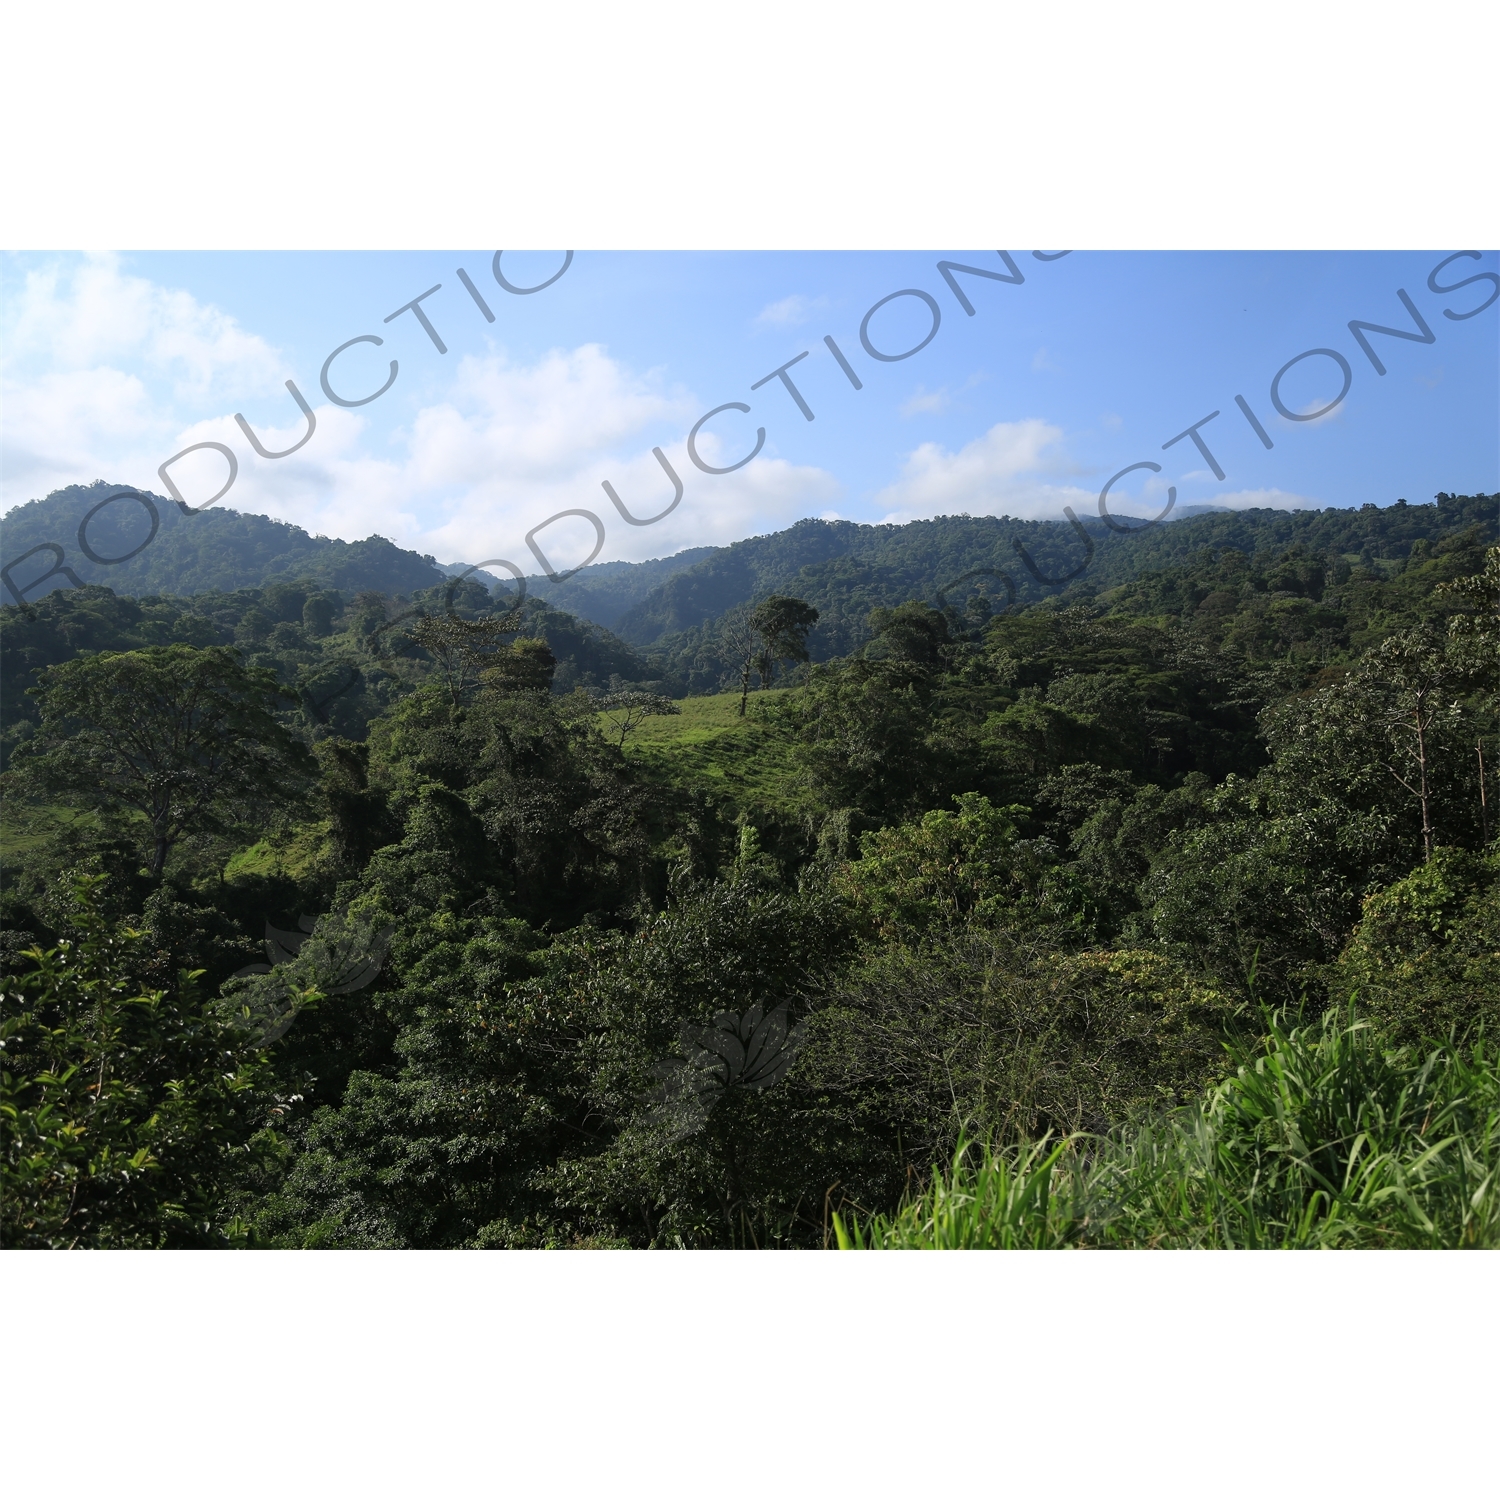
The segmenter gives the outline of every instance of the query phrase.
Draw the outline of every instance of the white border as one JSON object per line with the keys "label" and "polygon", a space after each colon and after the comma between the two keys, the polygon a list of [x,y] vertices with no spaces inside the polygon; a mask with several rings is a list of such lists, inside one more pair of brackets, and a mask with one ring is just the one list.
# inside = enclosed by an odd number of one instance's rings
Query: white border
{"label": "white border", "polygon": [[7,1470],[17,1496],[85,1484],[128,1496],[447,1496],[463,1494],[896,1495],[968,1490],[1005,1496],[1361,1496],[1486,1493],[1492,1486],[1500,1283],[1489,1255],[1400,1253],[587,1254],[10,1255],[7,1270]]}
{"label": "white border", "polygon": [[1257,3],[953,0],[926,9],[889,0],[760,0],[751,8],[650,0],[632,3],[375,5],[344,0],[265,0],[251,10],[160,0],[11,9],[0,86],[0,137],[7,141],[0,243],[12,248],[450,248],[469,245],[594,248],[894,248],[1046,243],[1082,248],[1484,248],[1500,243],[1500,195],[1494,191],[1492,98],[1495,25],[1491,0],[1450,0],[1433,12],[1369,0],[1262,0]]}

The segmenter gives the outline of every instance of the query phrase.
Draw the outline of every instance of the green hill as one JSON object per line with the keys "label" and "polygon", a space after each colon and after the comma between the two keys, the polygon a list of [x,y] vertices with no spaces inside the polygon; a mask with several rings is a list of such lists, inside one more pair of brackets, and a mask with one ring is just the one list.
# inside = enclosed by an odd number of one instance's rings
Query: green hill
{"label": "green hill", "polygon": [[[897,526],[806,519],[781,532],[644,562],[596,564],[558,583],[528,577],[531,609],[547,613],[546,635],[563,666],[558,682],[651,681],[672,694],[716,692],[735,662],[726,638],[744,607],[774,592],[804,598],[821,612],[808,643],[814,662],[848,656],[872,638],[871,613],[915,598],[946,608],[959,628],[978,628],[990,615],[1048,600],[1074,604],[1206,558],[1238,557],[1263,574],[1292,551],[1315,566],[1320,586],[1345,582],[1355,568],[1373,580],[1397,573],[1414,552],[1430,551],[1464,535],[1476,545],[1496,539],[1500,496],[1443,494],[1429,504],[1287,512],[1203,510],[1166,525],[1120,534],[1095,517],[1079,524],[954,515]],[[217,508],[192,517],[159,500],[160,532],[139,555],[112,568],[88,561],[75,543],[80,521],[116,487],[99,483],[59,490],[6,516],[0,558],[6,563],[45,541],[58,541],[79,581],[135,597],[225,595],[287,586],[407,600],[441,586],[465,564],[441,564],[377,536],[353,543],[316,536],[287,523]],[[124,554],[146,538],[148,517],[143,507],[123,502],[101,511],[87,530],[91,548],[105,556]],[[20,587],[51,563],[43,554],[21,566]],[[26,597],[31,605],[67,581],[59,575]]]}
{"label": "green hill", "polygon": [[[230,591],[295,578],[313,579],[331,588],[407,595],[444,579],[432,556],[420,556],[376,535],[353,543],[311,535],[293,524],[223,508],[185,516],[172,501],[151,494],[159,517],[159,532],[137,556],[113,566],[91,562],[79,544],[78,532],[90,509],[122,486],[101,481],[61,489],[9,511],[0,528],[0,567],[47,542],[65,548],[65,563],[84,584],[102,584],[117,593],[138,596],[169,594],[187,596],[211,590]],[[128,500],[106,507],[88,523],[87,542],[99,557],[123,556],[144,542],[151,530],[147,509]],[[28,581],[46,572],[51,560],[41,553],[18,568],[13,580],[32,602],[55,589],[71,586],[58,575],[35,590],[23,590]],[[7,591],[4,603],[16,601]]]}
{"label": "green hill", "polygon": [[[83,584],[101,584],[118,594],[191,596],[209,591],[225,592],[306,579],[343,591],[371,590],[402,598],[468,570],[468,562],[443,564],[375,535],[354,543],[311,534],[294,524],[220,507],[186,517],[173,502],[147,491],[156,506],[159,530],[137,556],[115,565],[92,562],[79,544],[78,530],[95,505],[126,486],[101,481],[67,487],[11,510],[0,525],[0,567],[49,542],[64,547],[64,563]],[[699,546],[666,558],[637,563],[619,561],[596,564],[557,584],[538,574],[527,578],[528,591],[575,616],[612,630],[624,613],[670,576],[709,557],[719,549]],[[106,557],[127,555],[150,536],[151,517],[144,507],[127,499],[100,511],[87,525],[87,542],[96,554]],[[26,586],[46,573],[54,559],[40,552],[17,569],[12,584],[30,603],[73,584],[60,572],[35,589]],[[3,603],[15,604],[15,595],[5,591]],[[500,574],[493,581],[511,583]]]}
{"label": "green hill", "polygon": [[526,578],[528,590],[542,595],[558,608],[615,631],[622,618],[656,587],[675,575],[707,559],[721,549],[711,547],[689,548],[669,557],[637,563],[611,562],[590,565],[561,583],[550,582],[544,575],[533,575]]}
{"label": "green hill", "polygon": [[681,677],[693,691],[713,691],[732,662],[721,637],[741,607],[775,592],[805,599],[821,612],[807,643],[815,662],[846,656],[871,638],[870,611],[917,599],[948,608],[977,628],[989,615],[1051,599],[1074,604],[1195,559],[1233,553],[1264,567],[1291,550],[1318,559],[1328,582],[1345,580],[1353,567],[1379,578],[1399,569],[1410,555],[1470,533],[1476,544],[1495,540],[1500,496],[1439,496],[1430,504],[1291,512],[1267,510],[1209,512],[1135,533],[1113,533],[1098,519],[1082,522],[1091,554],[1070,524],[985,517],[944,517],[897,526],[804,520],[787,531],[737,542],[656,586],[615,627],[624,639],[651,652],[663,677]]}
{"label": "green hill", "polygon": [[[1439,495],[1432,504],[1307,511],[1204,511],[1138,533],[1113,533],[1097,517],[1082,520],[1091,553],[1068,523],[954,515],[897,526],[808,519],[780,532],[640,563],[612,562],[593,565],[558,583],[531,575],[527,590],[560,609],[674,661],[699,651],[714,622],[735,608],[776,592],[806,598],[823,614],[809,645],[818,661],[844,655],[868,638],[868,612],[916,597],[936,603],[945,589],[960,608],[977,591],[996,610],[1058,596],[1087,598],[1156,570],[1180,564],[1205,548],[1261,556],[1299,546],[1320,556],[1378,568],[1404,559],[1418,540],[1431,545],[1475,525],[1494,539],[1500,497]],[[441,564],[375,535],[356,543],[315,536],[290,523],[218,508],[191,517],[155,496],[161,530],[140,555],[113,567],[89,561],[77,544],[78,527],[90,509],[119,486],[102,482],[65,488],[10,511],[0,529],[0,565],[47,541],[66,548],[66,564],[80,580],[136,597],[226,592],[301,579],[346,592],[369,590],[406,598],[464,569],[465,563]],[[88,543],[102,556],[123,555],[146,538],[150,520],[143,508],[125,501],[101,511],[88,527]],[[51,565],[41,553],[17,571],[20,587]],[[31,601],[69,582],[60,575],[26,596]]]}
{"label": "green hill", "polygon": [[[1068,523],[960,516],[896,525],[862,525],[845,521],[803,520],[788,530],[735,543],[663,582],[620,618],[616,628],[625,639],[643,647],[696,627],[743,603],[774,593],[791,593],[818,606],[826,614],[816,633],[823,657],[840,654],[829,627],[914,597],[936,602],[938,592],[972,569],[993,569],[1008,576],[1021,606],[1052,595],[1055,589],[1036,579],[1014,547],[1019,540],[1043,578],[1062,578],[1087,558],[1086,550]],[[1493,538],[1500,496],[1437,496],[1434,504],[1313,511],[1214,511],[1133,534],[1112,533],[1098,518],[1082,521],[1095,551],[1069,592],[1095,594],[1152,570],[1183,561],[1205,547],[1236,550],[1252,556],[1301,544],[1320,553],[1391,560],[1404,558],[1418,538],[1432,542],[1477,523]],[[992,579],[987,586],[1000,603],[1006,598],[1004,584]]]}

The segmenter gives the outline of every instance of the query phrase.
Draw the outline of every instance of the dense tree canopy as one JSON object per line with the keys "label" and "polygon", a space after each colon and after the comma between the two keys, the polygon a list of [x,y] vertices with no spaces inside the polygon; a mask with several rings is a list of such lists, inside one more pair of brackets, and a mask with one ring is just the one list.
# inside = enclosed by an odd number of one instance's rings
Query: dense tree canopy
{"label": "dense tree canopy", "polygon": [[[3,917],[6,1243],[419,1247],[820,1245],[875,1214],[890,1232],[968,1131],[1012,1164],[1066,1135],[1081,1208],[1055,1242],[1149,1243],[1151,1215],[1120,1174],[1181,1169],[1173,1242],[1210,1242],[1204,1182],[1275,1184],[1287,1243],[1387,1242],[1315,1237],[1342,1185],[1304,1194],[1298,1173],[1354,1170],[1336,1109],[1308,1078],[1298,1128],[1328,1137],[1291,1170],[1258,1082],[1271,1059],[1332,1059],[1324,1081],[1362,1077],[1395,1122],[1426,1097],[1468,1153],[1451,1176],[1453,1242],[1487,1243],[1482,1100],[1500,1014],[1497,811],[1500,554],[1468,501],[1348,515],[1320,541],[1309,525],[1266,548],[1158,546],[1157,567],[1036,601],[962,587],[874,598],[853,631],[844,609],[857,594],[754,586],[728,608],[756,624],[761,689],[749,693],[723,610],[653,663],[534,600],[494,599],[472,582],[406,599],[301,584],[167,602],[87,589],[6,614],[6,683],[38,689],[12,726]],[[1390,1159],[1436,1203],[1408,1141]],[[1261,1242],[1252,1202],[1233,1243]]]}
{"label": "dense tree canopy", "polygon": [[145,846],[145,861],[153,878],[160,878],[169,855],[186,834],[224,831],[293,796],[310,762],[305,747],[278,722],[273,712],[279,693],[273,674],[243,666],[235,652],[219,647],[199,649],[178,645],[87,656],[49,668],[36,689],[40,702],[41,732],[28,746],[16,779],[105,811],[136,815]]}

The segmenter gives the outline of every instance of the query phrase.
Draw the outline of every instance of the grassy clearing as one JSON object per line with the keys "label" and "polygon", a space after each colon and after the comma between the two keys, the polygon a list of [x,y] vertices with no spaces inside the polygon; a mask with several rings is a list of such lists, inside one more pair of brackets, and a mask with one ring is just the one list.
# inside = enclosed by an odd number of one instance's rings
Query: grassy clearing
{"label": "grassy clearing", "polygon": [[322,853],[328,830],[328,823],[299,824],[282,837],[275,839],[264,839],[233,853],[223,867],[223,878],[228,881],[250,877],[283,877],[301,881],[312,873]]}
{"label": "grassy clearing", "polygon": [[1482,1038],[1469,1046],[1392,1047],[1348,1013],[1332,1012],[1316,1025],[1287,1030],[1277,1025],[1256,1049],[1239,1054],[1233,1075],[1190,1108],[1102,1140],[1083,1137],[999,1149],[962,1143],[950,1167],[892,1217],[833,1219],[840,1248],[1047,1248],[1086,1247],[1259,1248],[1500,1248],[1500,1048]]}
{"label": "grassy clearing", "polygon": [[[801,802],[791,748],[767,720],[766,708],[796,689],[774,689],[751,694],[745,718],[739,716],[740,693],[734,692],[679,700],[680,714],[648,718],[626,738],[624,754],[654,780],[694,785],[741,808],[760,803],[781,812],[797,812]],[[601,731],[612,737],[606,714],[599,717]]]}
{"label": "grassy clearing", "polygon": [[100,825],[98,815],[92,811],[75,809],[59,805],[28,803],[21,798],[10,796],[0,806],[0,864],[10,866],[45,846],[60,832],[73,827],[96,828]]}

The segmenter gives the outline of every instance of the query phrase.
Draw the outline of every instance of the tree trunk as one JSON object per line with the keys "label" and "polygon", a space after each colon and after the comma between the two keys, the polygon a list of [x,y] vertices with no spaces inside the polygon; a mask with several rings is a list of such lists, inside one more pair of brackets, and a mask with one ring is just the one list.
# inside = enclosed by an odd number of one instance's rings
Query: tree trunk
{"label": "tree trunk", "polygon": [[1476,749],[1478,760],[1480,801],[1482,824],[1482,834],[1484,845],[1488,846],[1490,838],[1489,834],[1485,772],[1482,750],[1482,739],[1476,739]]}
{"label": "tree trunk", "polygon": [[1425,727],[1420,696],[1414,718],[1416,733],[1422,827],[1424,846],[1424,863],[1431,861],[1433,849],[1433,831],[1430,819],[1430,806],[1425,739]]}

